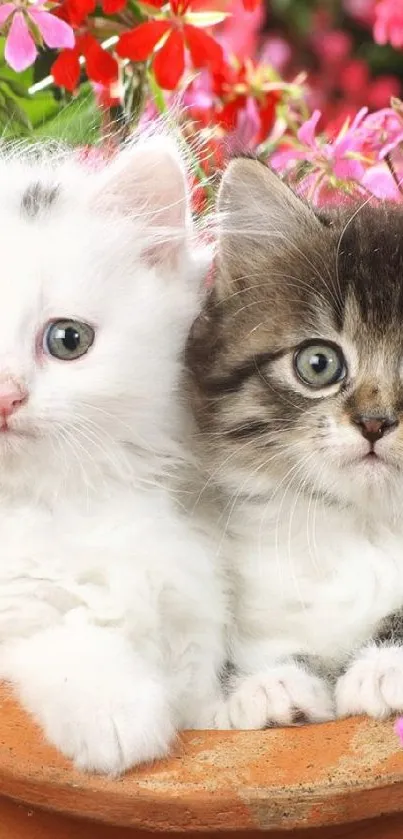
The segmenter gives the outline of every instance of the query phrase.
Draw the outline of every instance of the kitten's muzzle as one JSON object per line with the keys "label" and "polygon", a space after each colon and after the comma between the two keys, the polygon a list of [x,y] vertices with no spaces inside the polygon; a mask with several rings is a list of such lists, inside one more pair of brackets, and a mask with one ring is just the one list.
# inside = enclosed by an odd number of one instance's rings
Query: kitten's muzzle
{"label": "kitten's muzzle", "polygon": [[352,421],[360,430],[363,437],[373,445],[386,434],[394,430],[399,424],[399,420],[394,416],[360,415],[353,416]]}

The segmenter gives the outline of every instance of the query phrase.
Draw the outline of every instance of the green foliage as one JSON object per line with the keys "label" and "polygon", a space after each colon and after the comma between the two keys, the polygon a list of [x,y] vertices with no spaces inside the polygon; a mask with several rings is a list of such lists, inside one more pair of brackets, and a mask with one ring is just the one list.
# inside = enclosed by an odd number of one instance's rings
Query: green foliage
{"label": "green foliage", "polygon": [[51,117],[43,120],[34,127],[33,134],[35,138],[46,138],[58,140],[77,145],[95,144],[99,138],[100,130],[100,113],[96,106],[90,85],[84,83],[81,87],[77,97],[57,103],[57,112]]}
{"label": "green foliage", "polygon": [[0,38],[0,136],[4,139],[14,139],[21,136],[27,139],[48,138],[76,144],[93,144],[99,139],[100,115],[97,109],[91,87],[88,83],[81,85],[78,95],[74,98],[68,95],[61,95],[51,83],[43,89],[30,93],[35,80],[33,67],[17,75],[4,61],[4,40]]}

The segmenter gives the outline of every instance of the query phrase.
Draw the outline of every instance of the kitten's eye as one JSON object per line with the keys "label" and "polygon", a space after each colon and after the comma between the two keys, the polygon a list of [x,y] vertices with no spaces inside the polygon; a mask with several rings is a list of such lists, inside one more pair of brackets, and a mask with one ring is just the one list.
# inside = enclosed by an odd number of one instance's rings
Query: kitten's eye
{"label": "kitten's eye", "polygon": [[85,354],[91,346],[94,340],[94,331],[91,326],[82,322],[67,319],[55,321],[49,324],[45,331],[43,341],[44,351],[61,360],[74,360]]}
{"label": "kitten's eye", "polygon": [[294,356],[294,366],[296,374],[303,383],[315,388],[324,388],[342,380],[346,374],[346,367],[343,355],[341,349],[332,344],[318,343],[311,343],[297,350]]}

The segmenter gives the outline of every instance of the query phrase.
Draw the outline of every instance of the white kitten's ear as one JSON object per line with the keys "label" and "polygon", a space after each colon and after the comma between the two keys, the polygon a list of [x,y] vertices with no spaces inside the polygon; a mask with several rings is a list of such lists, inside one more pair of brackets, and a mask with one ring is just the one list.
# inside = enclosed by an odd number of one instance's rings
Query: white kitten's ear
{"label": "white kitten's ear", "polygon": [[174,143],[167,138],[158,138],[145,141],[123,150],[100,177],[94,201],[95,209],[131,217],[138,219],[144,232],[144,249],[149,260],[153,262],[169,261],[172,265],[178,260],[185,246],[190,223],[190,202],[185,172],[182,161]]}
{"label": "white kitten's ear", "polygon": [[237,158],[230,163],[222,179],[218,197],[219,240],[218,257],[221,268],[221,280],[230,279],[262,270],[264,263],[269,264],[271,254],[282,255],[290,252],[290,242],[309,239],[314,231],[321,229],[321,224],[310,207],[301,200],[266,166],[258,160],[245,158]]}

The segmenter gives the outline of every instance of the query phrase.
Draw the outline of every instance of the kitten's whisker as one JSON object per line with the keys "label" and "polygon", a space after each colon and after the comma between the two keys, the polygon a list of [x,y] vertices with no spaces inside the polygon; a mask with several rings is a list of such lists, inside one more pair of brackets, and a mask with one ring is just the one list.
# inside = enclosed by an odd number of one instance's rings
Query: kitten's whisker
{"label": "kitten's whisker", "polygon": [[114,446],[114,450],[110,451],[101,437],[95,433],[93,429],[87,425],[81,419],[81,422],[76,422],[72,425],[72,429],[104,456],[107,462],[111,467],[112,474],[118,474],[122,477],[126,478],[131,478],[133,474],[133,468],[118,446]]}
{"label": "kitten's whisker", "polygon": [[[87,486],[87,493],[89,487],[92,492],[95,488],[94,484],[89,480],[89,476],[85,469],[85,460],[87,457],[87,451],[78,443],[78,447],[84,455],[84,460],[78,456],[76,449],[77,441],[68,429],[65,426],[61,425],[56,425],[57,432],[60,438],[60,439],[69,450],[73,456],[73,463],[77,461],[83,480],[84,486]],[[68,472],[66,477],[69,477]],[[71,472],[71,467],[69,471]]]}
{"label": "kitten's whisker", "polygon": [[[302,474],[297,486],[293,491],[294,495],[294,499],[289,510],[289,515],[287,533],[287,560],[289,569],[293,575],[299,601],[303,609],[306,610],[306,605],[302,596],[298,581],[298,577],[294,571],[294,565],[292,547],[292,527],[296,509],[298,505],[299,501],[307,482],[306,476],[303,471],[307,461],[304,461],[299,471],[303,473]],[[288,489],[290,489],[295,476],[295,474],[290,482]]]}
{"label": "kitten's whisker", "polygon": [[[283,571],[283,565],[280,559],[280,520],[286,497],[292,486],[295,479],[305,467],[313,455],[309,454],[304,456],[295,464],[290,468],[280,483],[276,488],[266,506],[266,515],[272,501],[273,501],[279,490],[284,485],[284,490],[280,502],[277,513],[275,524],[275,547],[277,564],[280,570]],[[298,581],[295,572],[294,566],[289,555],[288,562],[295,587],[301,603],[302,603]],[[259,543],[261,546],[263,517],[259,531]]]}
{"label": "kitten's whisker", "polygon": [[267,458],[250,473],[247,474],[242,484],[238,488],[235,493],[232,494],[224,508],[219,520],[220,521],[224,512],[227,510],[229,505],[231,505],[225,525],[221,542],[222,542],[229,528],[231,519],[237,502],[248,482],[256,478],[259,472],[267,466],[281,454],[283,450],[289,449],[285,443],[284,445],[280,446],[281,451],[277,451]]}
{"label": "kitten's whisker", "polygon": [[204,494],[211,485],[215,483],[223,469],[228,463],[242,451],[249,446],[253,445],[254,441],[253,439],[237,447],[227,456],[209,476],[203,487],[201,489],[195,501],[191,512],[194,513]]}

